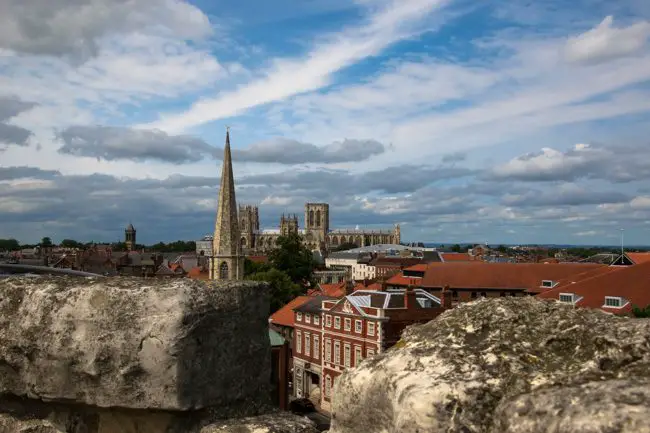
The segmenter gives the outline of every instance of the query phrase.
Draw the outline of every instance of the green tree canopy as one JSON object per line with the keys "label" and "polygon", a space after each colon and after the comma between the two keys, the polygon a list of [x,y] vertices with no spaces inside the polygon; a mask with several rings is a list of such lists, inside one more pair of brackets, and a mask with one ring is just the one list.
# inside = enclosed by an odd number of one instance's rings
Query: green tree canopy
{"label": "green tree canopy", "polygon": [[649,305],[644,308],[634,306],[632,310],[634,317],[641,318],[650,318],[650,305]]}
{"label": "green tree canopy", "polygon": [[339,246],[333,249],[333,251],[343,251],[351,249],[358,248],[358,245],[354,243],[350,242],[346,242],[339,245]]}
{"label": "green tree canopy", "polygon": [[272,268],[285,272],[294,283],[305,284],[312,281],[314,263],[311,251],[304,246],[302,242],[302,238],[296,234],[291,234],[287,236],[281,236],[277,239],[276,248],[269,253],[269,262]]}
{"label": "green tree canopy", "polygon": [[294,283],[290,277],[286,272],[276,269],[271,269],[266,271],[255,273],[247,277],[247,279],[255,281],[265,281],[269,283],[271,291],[270,310],[271,314],[276,311],[296,297],[304,293],[304,289],[300,284]]}
{"label": "green tree canopy", "polygon": [[262,263],[254,262],[248,258],[245,258],[244,269],[244,275],[247,277],[254,274],[262,272],[266,272],[271,269],[271,265],[268,263]]}
{"label": "green tree canopy", "polygon": [[61,241],[60,246],[64,248],[83,248],[84,244],[80,242],[70,239],[65,239]]}
{"label": "green tree canopy", "polygon": [[15,239],[12,238],[8,239],[0,239],[0,251],[15,251],[20,249],[20,245],[18,241]]}
{"label": "green tree canopy", "polygon": [[40,244],[41,247],[51,247],[53,244],[50,237],[43,237]]}

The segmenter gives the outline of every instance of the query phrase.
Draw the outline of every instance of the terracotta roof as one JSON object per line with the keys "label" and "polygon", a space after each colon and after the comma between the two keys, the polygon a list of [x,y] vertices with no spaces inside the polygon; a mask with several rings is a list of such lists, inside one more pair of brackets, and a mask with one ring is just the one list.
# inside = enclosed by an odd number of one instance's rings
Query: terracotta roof
{"label": "terracotta roof", "polygon": [[295,321],[295,317],[293,309],[312,299],[312,296],[299,296],[291,301],[287,304],[271,315],[269,319],[269,323],[277,325],[290,327],[294,327]]}
{"label": "terracotta roof", "polygon": [[605,274],[613,271],[618,269],[618,267],[612,266],[601,266],[599,267],[591,268],[583,272],[575,274],[563,279],[560,279],[557,283],[553,288],[535,287],[528,290],[529,293],[541,293],[558,288],[566,287],[566,286]]}
{"label": "terracotta roof", "polygon": [[455,262],[460,261],[465,262],[474,260],[474,258],[467,253],[440,253],[443,262]]}
{"label": "terracotta roof", "polygon": [[202,271],[204,270],[200,267],[194,267],[187,272],[187,277],[194,279],[203,280],[209,280],[209,275],[208,271]]}
{"label": "terracotta roof", "polygon": [[311,290],[307,293],[311,296],[324,295],[336,298],[344,297],[345,293],[346,282],[340,282],[342,283],[326,284],[319,284],[317,288]]}
{"label": "terracotta roof", "polygon": [[422,272],[426,271],[428,267],[428,264],[424,263],[420,263],[422,264],[417,264],[404,269],[405,271],[409,271]]}
{"label": "terracotta roof", "polygon": [[407,286],[411,285],[416,286],[420,286],[422,282],[422,278],[405,277],[400,273],[390,277],[390,278],[386,280],[386,284],[388,285],[403,286]]}
{"label": "terracotta roof", "polygon": [[[648,280],[650,276],[650,261],[633,266],[614,266],[608,267],[609,271],[601,273],[575,283],[562,285],[537,295],[538,298],[559,300],[560,293],[572,293],[577,295],[581,298],[576,303],[577,307],[598,308],[616,314],[628,314],[634,305],[643,308],[650,305],[650,290],[648,290]],[[622,308],[604,307],[606,296],[621,297],[628,302]]]}
{"label": "terracotta roof", "polygon": [[639,264],[643,263],[650,262],[650,252],[629,252],[625,254],[636,264]]}
{"label": "terracotta roof", "polygon": [[472,262],[430,263],[421,281],[422,287],[433,288],[439,288],[447,286],[451,288],[463,288],[470,289],[474,288],[495,289],[528,289],[539,288],[544,280],[559,281],[574,275],[605,266],[600,264],[588,263],[562,263],[558,264],[524,263],[489,263],[477,261]]}

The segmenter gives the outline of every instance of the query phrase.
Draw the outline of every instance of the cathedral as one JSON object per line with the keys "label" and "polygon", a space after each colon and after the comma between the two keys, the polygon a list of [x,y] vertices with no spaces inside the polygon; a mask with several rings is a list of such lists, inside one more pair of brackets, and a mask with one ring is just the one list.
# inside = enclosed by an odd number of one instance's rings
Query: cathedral
{"label": "cathedral", "polygon": [[397,223],[392,230],[331,229],[330,230],[329,203],[305,203],[304,223],[304,229],[299,228],[297,215],[282,216],[280,220],[280,228],[273,230],[260,230],[258,207],[249,205],[239,207],[239,224],[241,231],[240,243],[243,251],[250,255],[266,253],[274,248],[277,238],[292,233],[300,234],[307,248],[311,250],[329,251],[343,244],[350,243],[360,247],[379,244],[399,244],[401,240],[400,227]]}
{"label": "cathedral", "polygon": [[[360,247],[379,244],[400,244],[400,228],[397,223],[392,230],[362,230],[358,229],[342,230],[330,229],[329,203],[305,203],[304,229],[300,229],[297,215],[287,216],[283,215],[280,220],[280,228],[275,230],[260,230],[258,207],[249,205],[237,207],[231,155],[229,130],[227,128],[218,201],[218,206],[215,224],[214,236],[197,241],[197,253],[210,257],[210,280],[232,280],[243,279],[245,255],[266,254],[275,247],[278,237],[293,234],[300,234],[306,247],[313,251],[318,250],[325,253],[343,244],[354,244]],[[127,241],[135,242],[135,229],[131,238],[127,235]]]}

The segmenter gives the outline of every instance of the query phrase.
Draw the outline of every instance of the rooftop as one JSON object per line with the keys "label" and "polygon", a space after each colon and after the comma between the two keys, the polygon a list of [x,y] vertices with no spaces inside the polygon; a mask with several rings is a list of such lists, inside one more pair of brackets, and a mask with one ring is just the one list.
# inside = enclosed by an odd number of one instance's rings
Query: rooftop
{"label": "rooftop", "polygon": [[309,296],[298,296],[287,304],[271,315],[269,319],[269,323],[281,326],[294,327],[295,321],[294,309],[299,306],[313,298]]}

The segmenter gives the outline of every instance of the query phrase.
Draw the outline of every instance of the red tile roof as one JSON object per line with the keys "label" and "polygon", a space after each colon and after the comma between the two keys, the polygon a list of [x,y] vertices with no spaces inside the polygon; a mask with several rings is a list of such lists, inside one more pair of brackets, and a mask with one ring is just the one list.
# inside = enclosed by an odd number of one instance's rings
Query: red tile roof
{"label": "red tile roof", "polygon": [[323,295],[337,298],[344,297],[345,293],[346,282],[340,282],[342,283],[326,284],[319,284],[317,288],[312,289],[308,291],[308,295],[312,296],[316,296]]}
{"label": "red tile roof", "polygon": [[269,323],[277,325],[290,327],[294,327],[295,321],[295,315],[293,309],[303,304],[313,298],[310,296],[299,296],[287,304],[271,315],[269,319]]}
{"label": "red tile roof", "polygon": [[472,261],[475,259],[467,253],[439,253],[443,262],[454,262],[461,261],[465,262],[468,261]]}
{"label": "red tile roof", "polygon": [[405,277],[401,272],[397,274],[392,276],[386,280],[386,285],[405,286],[420,286],[422,282],[422,278]]}
{"label": "red tile roof", "polygon": [[439,288],[443,287],[472,289],[473,288],[498,289],[530,289],[539,288],[544,280],[558,281],[597,268],[605,267],[605,265],[590,263],[562,263],[558,264],[524,263],[488,263],[477,261],[472,262],[430,263],[422,279],[422,287],[429,288]]}
{"label": "red tile roof", "polygon": [[[575,304],[579,307],[598,308],[616,314],[628,314],[634,305],[643,308],[650,305],[650,290],[648,290],[648,281],[650,277],[650,261],[633,266],[609,266],[609,272],[604,272],[572,284],[563,284],[536,296],[542,299],[559,299],[559,293],[573,293],[582,298]],[[604,307],[606,296],[621,297],[629,302],[621,308]]]}
{"label": "red tile roof", "polygon": [[639,264],[643,263],[650,262],[650,252],[629,252],[625,254],[636,264]]}
{"label": "red tile roof", "polygon": [[251,261],[255,263],[267,263],[268,261],[268,257],[266,256],[248,256],[247,258]]}
{"label": "red tile roof", "polygon": [[208,271],[203,271],[201,267],[194,267],[187,272],[187,277],[194,279],[203,280],[209,280],[209,275]]}
{"label": "red tile roof", "polygon": [[426,263],[420,263],[422,264],[417,264],[406,268],[403,270],[419,272],[424,272],[428,268],[428,264]]}

